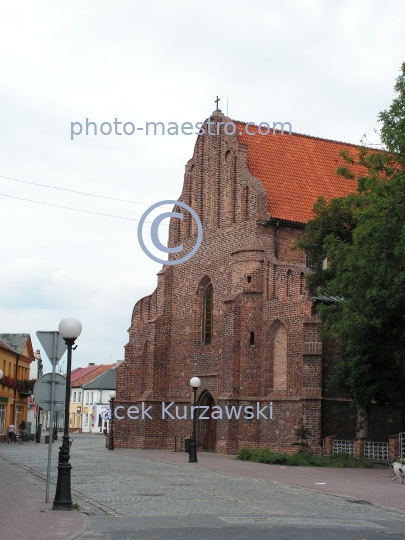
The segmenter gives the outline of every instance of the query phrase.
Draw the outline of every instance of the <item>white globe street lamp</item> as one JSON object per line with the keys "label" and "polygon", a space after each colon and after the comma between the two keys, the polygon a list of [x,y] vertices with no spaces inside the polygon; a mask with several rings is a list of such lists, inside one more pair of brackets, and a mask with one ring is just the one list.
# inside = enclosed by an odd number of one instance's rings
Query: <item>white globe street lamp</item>
{"label": "white globe street lamp", "polygon": [[71,375],[72,350],[76,340],[80,335],[82,331],[82,323],[76,318],[69,317],[62,320],[59,324],[59,333],[64,339],[67,346],[67,368],[66,379],[65,412],[63,441],[59,451],[58,475],[55,496],[53,503],[53,509],[72,510],[71,485],[71,465],[69,462],[70,457],[69,426],[70,385]]}
{"label": "white globe street lamp", "polygon": [[62,320],[59,324],[59,332],[64,339],[77,339],[80,335],[82,331],[82,325],[80,321],[75,318],[69,317]]}
{"label": "white globe street lamp", "polygon": [[190,379],[190,384],[193,390],[194,398],[193,426],[192,435],[190,443],[189,459],[189,463],[196,463],[198,462],[197,458],[196,441],[196,395],[197,388],[201,387],[201,381],[198,377],[194,377]]}
{"label": "white globe street lamp", "polygon": [[2,370],[0,368],[0,379],[2,379],[4,374]]}
{"label": "white globe street lamp", "polygon": [[200,387],[201,385],[201,380],[197,377],[193,377],[190,381],[190,383],[191,387],[196,388]]}

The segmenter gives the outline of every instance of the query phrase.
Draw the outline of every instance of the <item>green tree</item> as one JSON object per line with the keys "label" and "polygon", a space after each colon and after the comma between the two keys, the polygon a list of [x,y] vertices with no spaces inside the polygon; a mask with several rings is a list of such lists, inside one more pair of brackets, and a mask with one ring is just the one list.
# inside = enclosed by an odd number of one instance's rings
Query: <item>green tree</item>
{"label": "green tree", "polygon": [[298,428],[294,432],[296,440],[295,442],[291,443],[291,446],[299,446],[299,452],[302,453],[307,449],[309,445],[308,440],[312,435],[312,431],[308,428],[305,427],[304,422],[302,416],[298,423]]}
{"label": "green tree", "polygon": [[[319,288],[319,293],[335,299],[331,302],[319,304],[318,312],[323,323],[323,338],[337,343],[332,380],[346,391],[358,410],[357,436],[368,436],[370,406],[373,401],[381,405],[403,405],[405,381],[403,362],[405,346],[405,81],[405,62],[395,85],[397,95],[390,108],[379,114],[379,120],[382,124],[381,139],[385,146],[385,152],[360,147],[356,157],[345,151],[340,154],[345,163],[336,173],[352,181],[357,179],[357,190],[349,196],[326,201],[320,197],[314,207],[314,218],[308,223],[304,234],[296,247],[305,251],[318,265],[318,270],[308,278],[309,289]],[[327,269],[322,263],[327,259]]]}

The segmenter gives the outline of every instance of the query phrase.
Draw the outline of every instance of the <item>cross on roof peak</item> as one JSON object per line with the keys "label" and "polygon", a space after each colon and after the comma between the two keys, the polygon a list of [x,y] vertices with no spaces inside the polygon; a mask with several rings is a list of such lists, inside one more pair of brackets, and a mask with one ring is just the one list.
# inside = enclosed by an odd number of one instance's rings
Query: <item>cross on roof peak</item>
{"label": "cross on roof peak", "polygon": [[218,106],[220,99],[217,95],[216,100],[213,101],[216,103],[216,110],[213,112],[219,112],[223,113],[222,112],[219,108],[219,104]]}

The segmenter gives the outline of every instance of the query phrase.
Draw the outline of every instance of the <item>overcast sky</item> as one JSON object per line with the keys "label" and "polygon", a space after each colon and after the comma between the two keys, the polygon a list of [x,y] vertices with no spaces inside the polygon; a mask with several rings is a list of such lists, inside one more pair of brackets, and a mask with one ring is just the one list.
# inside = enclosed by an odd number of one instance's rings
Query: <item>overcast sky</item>
{"label": "overcast sky", "polygon": [[[405,55],[405,6],[403,0],[358,0],[333,2],[324,0],[253,0],[157,1],[111,0],[27,1],[3,2],[0,11],[0,176],[146,204],[180,197],[185,164],[192,156],[196,136],[147,136],[141,130],[132,136],[80,135],[71,140],[70,122],[85,122],[86,117],[97,124],[118,121],[144,126],[147,121],[200,122],[213,112],[215,96],[221,97],[220,106],[233,119],[256,122],[290,121],[294,132],[359,144],[364,133],[372,143],[380,142],[372,130],[378,129],[377,114],[389,106],[395,94],[393,88]],[[40,347],[35,331],[57,329],[60,319],[70,315],[80,319],[84,328],[74,355],[73,368],[90,362],[107,363],[123,358],[133,306],[138,299],[154,290],[160,265],[147,258],[137,243],[137,221],[148,206],[92,197],[0,178],[0,194],[131,219],[124,220],[62,209],[0,195],[0,332],[31,333],[35,350]]]}

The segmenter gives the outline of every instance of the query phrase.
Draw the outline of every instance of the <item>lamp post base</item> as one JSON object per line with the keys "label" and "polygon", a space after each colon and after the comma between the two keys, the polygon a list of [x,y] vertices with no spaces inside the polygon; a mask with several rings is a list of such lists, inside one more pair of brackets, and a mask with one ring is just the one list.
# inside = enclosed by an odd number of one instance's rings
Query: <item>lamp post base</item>
{"label": "lamp post base", "polygon": [[53,502],[53,510],[71,510],[73,502],[71,496],[71,470],[72,466],[69,462],[70,457],[69,448],[69,435],[64,435],[62,445],[59,450],[59,454],[58,473],[56,490],[55,494],[55,498]]}

